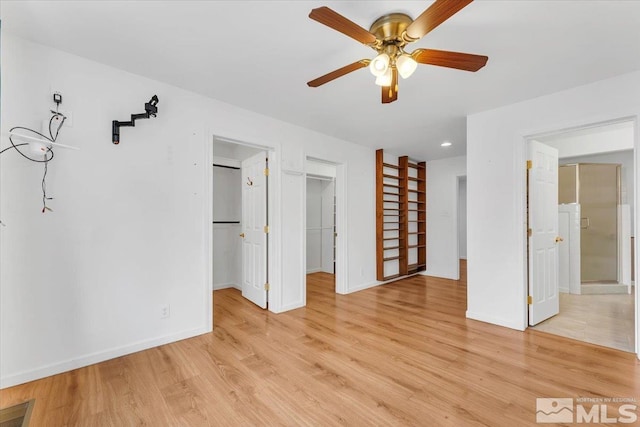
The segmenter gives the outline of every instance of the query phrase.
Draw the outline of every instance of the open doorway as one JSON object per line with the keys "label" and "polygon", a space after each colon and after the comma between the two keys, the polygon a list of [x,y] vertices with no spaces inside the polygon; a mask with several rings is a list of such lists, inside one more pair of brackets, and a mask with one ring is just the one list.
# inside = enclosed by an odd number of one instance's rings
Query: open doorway
{"label": "open doorway", "polygon": [[242,296],[262,308],[267,308],[268,279],[268,151],[264,148],[229,142],[213,138],[212,187],[212,219],[212,291],[233,288],[241,292]]}
{"label": "open doorway", "polygon": [[[635,225],[633,224],[635,175],[634,170],[634,124],[628,120],[537,137],[528,145],[538,144],[537,154],[547,149],[556,153],[554,203],[549,209],[542,208],[544,196],[541,183],[539,166],[532,155],[533,164],[529,170],[528,206],[529,229],[529,267],[530,323],[535,329],[630,352],[635,352],[635,309],[637,294],[632,278]],[[538,316],[543,306],[553,300],[554,292],[557,299],[556,314]],[[553,256],[545,257],[543,250],[547,245]],[[554,221],[543,219],[546,215]]]}
{"label": "open doorway", "polygon": [[337,207],[336,186],[337,168],[335,164],[317,159],[308,158],[305,165],[306,179],[306,210],[305,235],[307,299],[313,296],[314,288],[325,291],[329,288],[335,292],[336,286],[336,225]]}
{"label": "open doorway", "polygon": [[457,176],[457,218],[458,240],[457,244],[458,248],[458,280],[463,283],[466,283],[467,261],[467,176]]}

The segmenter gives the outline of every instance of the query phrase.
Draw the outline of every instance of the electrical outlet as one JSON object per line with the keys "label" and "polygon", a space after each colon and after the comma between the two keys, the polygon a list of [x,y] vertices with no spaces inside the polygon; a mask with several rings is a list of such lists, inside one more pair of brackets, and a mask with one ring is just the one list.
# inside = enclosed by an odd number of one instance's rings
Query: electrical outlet
{"label": "electrical outlet", "polygon": [[162,305],[160,308],[160,318],[162,319],[169,318],[170,316],[170,305]]}

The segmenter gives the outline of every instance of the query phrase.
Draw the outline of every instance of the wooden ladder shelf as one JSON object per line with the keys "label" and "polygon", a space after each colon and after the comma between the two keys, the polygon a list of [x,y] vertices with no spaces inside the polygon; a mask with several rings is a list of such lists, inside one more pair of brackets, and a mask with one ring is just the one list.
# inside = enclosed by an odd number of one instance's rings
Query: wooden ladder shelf
{"label": "wooden ladder shelf", "polygon": [[398,157],[397,164],[385,161],[384,151],[381,149],[376,151],[376,230],[377,280],[386,281],[426,270],[426,162],[411,162],[407,156]]}

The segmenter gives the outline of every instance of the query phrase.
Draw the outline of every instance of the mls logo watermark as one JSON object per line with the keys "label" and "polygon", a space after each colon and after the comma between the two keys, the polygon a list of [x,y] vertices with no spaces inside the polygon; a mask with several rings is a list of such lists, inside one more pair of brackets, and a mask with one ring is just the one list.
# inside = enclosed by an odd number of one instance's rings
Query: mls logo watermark
{"label": "mls logo watermark", "polygon": [[541,423],[572,423],[574,411],[573,402],[573,398],[536,398],[536,422]]}
{"label": "mls logo watermark", "polygon": [[637,411],[638,407],[635,398],[589,398],[581,397],[574,400],[573,398],[536,398],[536,423],[620,423],[627,424],[636,423],[638,419]]}

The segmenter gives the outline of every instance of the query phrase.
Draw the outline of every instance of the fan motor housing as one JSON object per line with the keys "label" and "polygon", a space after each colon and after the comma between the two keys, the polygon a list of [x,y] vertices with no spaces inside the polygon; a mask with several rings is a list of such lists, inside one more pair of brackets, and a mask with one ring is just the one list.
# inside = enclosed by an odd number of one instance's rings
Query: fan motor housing
{"label": "fan motor housing", "polygon": [[395,44],[399,46],[406,44],[402,38],[402,34],[413,21],[411,17],[403,13],[391,13],[383,16],[377,19],[371,26],[369,31],[376,36],[377,39],[383,41],[384,44]]}

